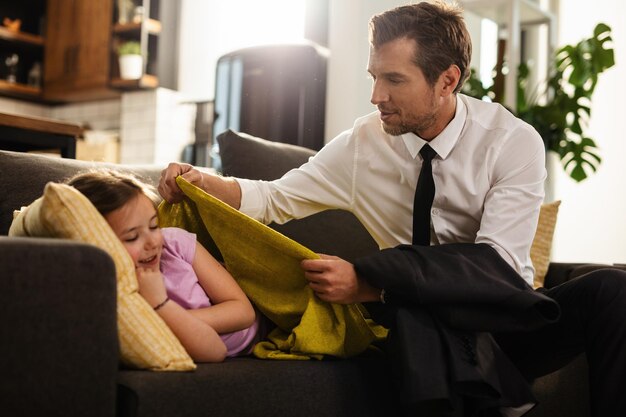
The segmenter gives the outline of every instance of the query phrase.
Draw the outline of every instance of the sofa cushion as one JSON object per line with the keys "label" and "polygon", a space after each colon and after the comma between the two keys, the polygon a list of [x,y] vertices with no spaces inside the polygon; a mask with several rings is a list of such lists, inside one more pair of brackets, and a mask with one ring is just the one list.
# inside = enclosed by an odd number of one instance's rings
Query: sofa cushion
{"label": "sofa cushion", "polygon": [[142,180],[153,185],[157,185],[163,167],[153,166],[129,166],[72,160],[34,154],[5,151],[0,151],[0,235],[6,235],[12,220],[12,212],[29,204],[42,195],[46,183],[50,181],[57,182],[62,182],[80,171],[88,170],[97,167],[106,167],[116,169],[125,172],[131,172]]}
{"label": "sofa cushion", "polygon": [[133,261],[121,242],[105,220],[87,198],[74,188],[64,184],[49,183],[45,188],[43,196],[21,211],[8,231],[11,236],[56,237],[84,242],[97,246],[109,254],[114,262],[117,276],[118,320],[121,359],[124,364],[137,368],[159,370],[190,370],[196,368],[192,360],[166,324],[139,294]]}
{"label": "sofa cushion", "polygon": [[315,155],[316,151],[299,146],[271,141],[259,138],[243,133],[235,132],[229,129],[218,136],[219,152],[222,166],[222,170],[225,175],[248,179],[269,180],[280,178],[284,173],[305,163],[311,156]]}
{"label": "sofa cushion", "polygon": [[[279,178],[288,171],[307,162],[316,152],[299,146],[275,142],[228,130],[217,137],[219,145],[223,174],[227,176],[261,180],[273,180]],[[356,217],[352,213],[342,210],[327,210],[302,219],[293,220],[281,225],[272,222],[269,226],[305,246],[315,252],[338,256],[350,261],[378,250],[378,245]]]}
{"label": "sofa cushion", "polygon": [[224,363],[198,365],[198,369],[192,373],[175,373],[163,375],[138,371],[121,371],[118,380],[122,388],[118,398],[118,407],[124,410],[123,415],[139,417],[166,416],[184,416],[188,417],[257,416],[285,417],[394,416],[400,415],[387,361],[380,357],[368,357],[342,360],[308,361],[288,361],[264,360],[253,358],[229,358]]}

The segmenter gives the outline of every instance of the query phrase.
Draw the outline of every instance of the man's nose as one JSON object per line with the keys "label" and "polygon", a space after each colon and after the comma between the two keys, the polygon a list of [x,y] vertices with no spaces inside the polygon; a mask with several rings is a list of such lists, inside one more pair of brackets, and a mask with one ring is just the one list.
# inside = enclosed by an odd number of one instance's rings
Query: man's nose
{"label": "man's nose", "polygon": [[373,81],[372,90],[370,101],[373,105],[378,105],[385,102],[389,101],[389,95],[385,89],[377,81]]}

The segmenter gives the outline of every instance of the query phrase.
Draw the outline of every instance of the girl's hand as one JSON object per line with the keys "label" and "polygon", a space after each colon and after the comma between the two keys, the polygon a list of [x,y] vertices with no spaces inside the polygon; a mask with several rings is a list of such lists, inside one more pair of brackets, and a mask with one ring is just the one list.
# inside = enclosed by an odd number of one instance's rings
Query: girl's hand
{"label": "girl's hand", "polygon": [[139,294],[153,307],[166,300],[167,294],[164,282],[163,277],[159,269],[144,267],[135,268],[139,287]]}

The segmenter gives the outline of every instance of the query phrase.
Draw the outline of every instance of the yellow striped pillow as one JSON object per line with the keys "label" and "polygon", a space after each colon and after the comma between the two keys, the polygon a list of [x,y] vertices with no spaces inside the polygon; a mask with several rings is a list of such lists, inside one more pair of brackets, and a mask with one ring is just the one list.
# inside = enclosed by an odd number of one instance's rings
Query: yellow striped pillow
{"label": "yellow striped pillow", "polygon": [[43,196],[27,207],[16,213],[9,232],[10,236],[58,237],[80,241],[94,245],[106,251],[113,259],[117,273],[117,305],[118,327],[122,363],[133,368],[170,371],[182,371],[196,369],[193,361],[167,325],[139,294],[133,262],[126,250],[105,220],[86,197],[72,187],[64,184],[48,183],[45,188]]}
{"label": "yellow striped pillow", "polygon": [[531,248],[530,253],[531,260],[535,269],[534,284],[534,288],[543,287],[545,279],[550,262],[550,257],[559,206],[562,201],[558,200],[550,203],[546,203],[541,206],[537,228]]}

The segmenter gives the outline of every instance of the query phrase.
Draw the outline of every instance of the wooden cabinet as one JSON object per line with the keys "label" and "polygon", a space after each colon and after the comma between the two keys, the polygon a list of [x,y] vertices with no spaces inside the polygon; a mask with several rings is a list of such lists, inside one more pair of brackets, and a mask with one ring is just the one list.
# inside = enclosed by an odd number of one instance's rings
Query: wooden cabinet
{"label": "wooden cabinet", "polygon": [[43,98],[50,101],[75,101],[119,97],[119,92],[109,87],[109,82],[111,59],[110,40],[112,23],[111,18],[113,6],[112,0],[48,0],[47,11],[47,26],[45,46],[44,81]]}
{"label": "wooden cabinet", "polygon": [[[0,95],[53,103],[95,100],[119,97],[122,91],[145,88],[154,88],[159,85],[158,68],[159,39],[161,31],[161,23],[159,19],[159,0],[22,0],[16,1],[0,2]],[[116,49],[120,42],[135,40],[140,43],[144,61],[142,78],[134,80],[122,80],[119,75],[119,67]],[[20,30],[13,30],[3,27],[3,18],[22,20]],[[29,83],[29,74],[36,63],[39,69],[38,82]],[[20,62],[9,69],[4,63],[17,56]],[[119,9],[125,5],[126,9],[123,17]]]}
{"label": "wooden cabinet", "polygon": [[41,94],[41,76],[44,51],[44,42],[43,31],[46,0],[0,1],[0,94],[15,97],[29,99],[38,99]]}

